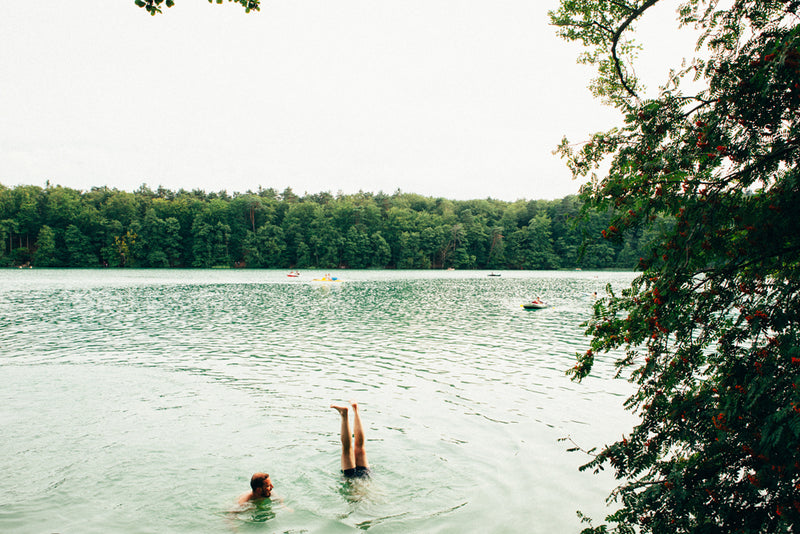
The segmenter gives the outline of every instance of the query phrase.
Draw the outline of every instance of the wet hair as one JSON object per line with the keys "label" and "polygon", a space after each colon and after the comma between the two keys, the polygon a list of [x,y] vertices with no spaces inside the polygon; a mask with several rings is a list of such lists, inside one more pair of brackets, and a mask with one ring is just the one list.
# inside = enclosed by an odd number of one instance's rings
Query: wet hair
{"label": "wet hair", "polygon": [[254,493],[258,489],[263,489],[265,485],[265,481],[269,478],[269,474],[265,473],[256,473],[251,477],[250,486]]}

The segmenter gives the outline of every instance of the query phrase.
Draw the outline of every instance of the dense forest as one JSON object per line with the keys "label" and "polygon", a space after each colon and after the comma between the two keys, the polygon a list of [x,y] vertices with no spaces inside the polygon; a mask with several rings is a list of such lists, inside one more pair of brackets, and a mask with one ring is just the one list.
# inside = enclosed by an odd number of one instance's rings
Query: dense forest
{"label": "dense forest", "polygon": [[481,269],[634,268],[648,241],[647,235],[630,235],[620,243],[598,238],[616,214],[586,210],[580,218],[582,203],[575,195],[552,201],[538,200],[509,202],[491,199],[459,201],[407,193],[310,194],[298,197],[289,187],[280,193],[270,188],[238,193],[151,189],[144,185],[133,193],[101,186],[83,191],[48,184],[44,187],[22,185],[11,188],[0,185],[0,266],[77,267],[131,267],[372,268],[422,269],[440,268]]}

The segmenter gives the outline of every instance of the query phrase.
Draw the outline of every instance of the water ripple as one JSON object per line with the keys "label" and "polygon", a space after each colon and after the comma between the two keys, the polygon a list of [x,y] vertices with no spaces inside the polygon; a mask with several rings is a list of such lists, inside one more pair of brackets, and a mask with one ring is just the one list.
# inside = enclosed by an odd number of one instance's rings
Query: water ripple
{"label": "water ripple", "polygon": [[[94,518],[93,525],[119,518],[110,530],[204,530],[201,521],[226,522],[212,501],[180,514],[174,502],[196,494],[197,486],[184,481],[188,472],[221,493],[232,491],[225,481],[269,464],[296,514],[288,516],[279,508],[233,521],[267,517],[285,531],[319,527],[404,531],[452,531],[446,525],[492,526],[484,531],[513,531],[525,525],[539,532],[567,531],[563,517],[573,517],[576,486],[605,495],[605,486],[575,480],[576,459],[565,457],[558,436],[605,439],[628,421],[613,415],[631,386],[611,379],[610,363],[598,360],[595,376],[575,385],[563,375],[587,344],[581,324],[589,318],[592,294],[608,282],[622,286],[631,276],[599,273],[504,273],[503,278],[487,278],[484,273],[347,271],[341,283],[325,285],[286,279],[285,274],[269,271],[50,271],[30,272],[0,271],[0,366],[7,389],[0,396],[0,420],[5,428],[0,445],[11,490],[0,492],[4,511],[0,526],[19,526],[19,518],[28,518],[33,526],[16,531],[53,530],[102,531],[74,517]],[[337,419],[326,406],[355,397],[367,408],[370,455],[377,475],[365,499],[339,495]],[[59,503],[73,519],[45,522],[28,503],[40,495],[67,496]],[[86,487],[128,492],[131,501],[98,506],[99,495],[81,493]],[[526,311],[519,304],[538,296],[552,305],[548,310]],[[158,504],[149,492],[137,492],[137,484],[148,484],[170,499]],[[60,456],[52,450],[52,434],[58,435]],[[568,500],[552,501],[561,492]]]}

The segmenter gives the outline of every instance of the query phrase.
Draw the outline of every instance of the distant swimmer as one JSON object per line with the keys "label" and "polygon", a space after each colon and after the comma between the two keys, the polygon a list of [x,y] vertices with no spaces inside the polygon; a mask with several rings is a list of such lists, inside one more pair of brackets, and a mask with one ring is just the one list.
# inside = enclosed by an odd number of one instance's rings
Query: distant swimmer
{"label": "distant swimmer", "polygon": [[269,474],[259,472],[254,474],[253,474],[250,481],[251,491],[242,495],[239,499],[239,504],[244,504],[251,501],[259,500],[271,497],[273,486]]}
{"label": "distant swimmer", "polygon": [[370,474],[369,463],[368,463],[364,446],[364,433],[358,410],[358,406],[356,402],[350,401],[353,413],[354,432],[352,434],[354,443],[351,443],[351,433],[348,415],[349,409],[347,407],[331,405],[332,408],[338,411],[341,419],[341,441],[342,445],[341,462],[341,468],[343,476],[347,478],[351,478],[368,477]]}

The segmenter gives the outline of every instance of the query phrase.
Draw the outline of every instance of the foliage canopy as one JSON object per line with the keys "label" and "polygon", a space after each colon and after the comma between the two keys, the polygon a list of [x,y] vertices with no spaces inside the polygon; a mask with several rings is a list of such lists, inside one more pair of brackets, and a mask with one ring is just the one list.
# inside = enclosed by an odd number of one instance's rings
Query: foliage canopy
{"label": "foliage canopy", "polygon": [[490,199],[459,201],[397,192],[391,195],[366,193],[333,196],[329,193],[297,195],[289,188],[280,193],[272,189],[234,193],[158,189],[154,192],[144,185],[132,193],[99,186],[85,192],[59,186],[17,186],[9,189],[0,185],[0,265],[26,265],[57,267],[97,267],[101,265],[137,267],[175,267],[378,268],[423,269],[447,267],[470,269],[634,268],[638,255],[650,238],[648,234],[633,234],[617,244],[598,239],[581,249],[586,234],[597,235],[614,216],[613,211],[591,212],[579,226],[573,224],[582,207],[575,195],[563,199],[509,202]]}
{"label": "foliage canopy", "polygon": [[[151,15],[154,15],[162,13],[161,5],[163,5],[170,9],[174,4],[174,0],[134,0],[134,2],[138,7],[143,8]],[[254,10],[259,12],[260,8],[260,0],[227,0],[230,2],[235,2],[242,5],[245,9],[246,13],[249,13]],[[223,0],[207,0],[211,3],[223,4]]]}
{"label": "foliage canopy", "polygon": [[[619,214],[601,234],[612,243],[626,233],[652,226],[655,216],[671,216],[676,223],[663,226],[653,248],[640,259],[641,276],[621,295],[610,293],[596,305],[587,333],[592,336],[591,346],[570,372],[578,380],[588,375],[597,356],[618,350],[617,368],[638,385],[626,406],[641,416],[639,424],[617,442],[601,448],[584,468],[613,468],[620,484],[610,497],[617,507],[603,525],[587,528],[585,532],[653,533],[795,532],[800,524],[800,153],[800,31],[797,0],[688,0],[679,6],[675,23],[699,29],[698,57],[669,75],[655,98],[646,99],[633,69],[636,47],[633,27],[658,1],[561,0],[560,8],[549,15],[563,39],[580,41],[586,50],[580,60],[596,66],[599,74],[592,87],[595,94],[622,112],[625,125],[596,135],[579,149],[564,140],[559,148],[576,177],[592,175],[580,194],[594,210],[614,206]],[[604,160],[611,166],[602,179],[594,174]]]}

